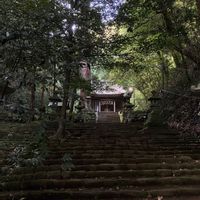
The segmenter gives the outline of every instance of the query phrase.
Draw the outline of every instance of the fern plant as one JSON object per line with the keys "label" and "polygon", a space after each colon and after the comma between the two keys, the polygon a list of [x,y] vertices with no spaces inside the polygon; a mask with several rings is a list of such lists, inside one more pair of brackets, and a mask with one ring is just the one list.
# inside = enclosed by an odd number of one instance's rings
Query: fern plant
{"label": "fern plant", "polygon": [[62,159],[63,162],[61,166],[61,169],[65,171],[72,170],[74,168],[74,164],[72,163],[72,159],[70,154],[66,153],[65,153]]}

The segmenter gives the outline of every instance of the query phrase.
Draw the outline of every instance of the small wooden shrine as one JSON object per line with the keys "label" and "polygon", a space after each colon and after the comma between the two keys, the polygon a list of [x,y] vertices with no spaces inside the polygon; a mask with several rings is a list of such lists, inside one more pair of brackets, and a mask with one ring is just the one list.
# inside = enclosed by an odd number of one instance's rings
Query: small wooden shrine
{"label": "small wooden shrine", "polygon": [[113,85],[113,86],[108,87],[104,90],[94,91],[96,92],[91,93],[91,106],[92,110],[98,113],[103,112],[118,112],[122,110],[123,109],[124,97],[124,96],[126,92],[122,87],[117,85]]}

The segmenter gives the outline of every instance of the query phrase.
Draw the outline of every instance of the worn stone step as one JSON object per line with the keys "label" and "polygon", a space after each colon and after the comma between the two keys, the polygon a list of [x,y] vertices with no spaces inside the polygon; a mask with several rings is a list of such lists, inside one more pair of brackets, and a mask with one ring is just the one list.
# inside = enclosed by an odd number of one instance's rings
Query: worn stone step
{"label": "worn stone step", "polygon": [[[123,158],[117,159],[117,158],[99,159],[73,159],[73,164],[78,165],[96,164],[103,164],[101,163],[108,164],[106,163],[121,164],[119,163],[123,164],[127,163],[131,164],[140,163],[164,163],[162,162],[171,163],[178,163],[189,162],[194,161],[190,158],[192,157],[188,157],[184,156],[184,157],[177,158],[179,157],[173,158],[158,158],[154,159],[142,158]],[[44,160],[44,164],[48,165],[55,164],[59,164],[63,163],[62,159],[49,159],[45,161]],[[1,164],[1,160],[0,162]]]}
{"label": "worn stone step", "polygon": [[[141,158],[118,158],[98,159],[73,159],[72,162],[75,165],[87,165],[94,164],[92,165],[105,164],[137,164],[144,163],[148,164],[157,163],[166,163],[168,164],[172,163],[173,164],[191,162],[200,162],[200,160],[194,160],[190,157],[189,157],[183,156],[185,157],[175,158],[160,158],[155,159]],[[65,162],[61,159],[48,159],[43,162],[44,165],[49,165],[62,164]],[[0,160],[0,166],[4,167],[2,166],[9,164],[7,160]]]}
{"label": "worn stone step", "polygon": [[13,174],[12,176],[5,176],[1,177],[1,180],[8,181],[25,181],[39,179],[56,179],[77,178],[83,178],[81,179],[90,178],[125,178],[152,177],[172,177],[187,176],[192,175],[200,176],[200,169],[190,169],[192,170],[186,169],[171,170],[169,169],[158,169],[156,170],[131,170],[127,171],[123,170],[101,171],[65,171],[61,170],[49,171],[37,172],[29,174],[25,174],[17,175]]}
{"label": "worn stone step", "polygon": [[107,152],[105,151],[110,152],[114,151],[117,152],[122,151],[126,152],[137,151],[135,152],[144,151],[151,151],[155,152],[160,151],[175,151],[173,152],[180,151],[187,151],[200,152],[200,146],[185,146],[187,145],[181,146],[176,145],[172,146],[168,146],[162,145],[163,146],[157,145],[149,145],[144,143],[142,144],[133,146],[128,144],[126,145],[120,146],[116,145],[112,145],[98,146],[97,148],[97,144],[95,145],[72,145],[71,147],[67,145],[62,147],[58,147],[60,146],[54,148],[50,147],[47,149],[51,152],[62,151],[69,151],[86,152],[84,151],[91,152],[89,151],[96,152],[100,152],[102,151]]}
{"label": "worn stone step", "polygon": [[[95,153],[93,154],[89,153],[85,153],[79,154],[75,153],[67,154],[73,159],[71,160],[76,159],[114,159],[134,159],[141,158],[141,157],[154,160],[155,159],[163,159],[167,158],[182,159],[187,158],[185,159],[191,158],[196,160],[200,160],[200,155],[199,153],[195,154],[193,152],[187,153],[179,153],[173,154],[175,153],[169,154],[149,154],[149,152],[147,153],[140,153],[126,154],[122,152],[122,153],[105,154],[101,153]],[[63,158],[66,152],[60,153],[54,152],[50,152],[52,153],[48,153],[48,157],[45,159],[50,159],[48,158],[54,159]]]}
{"label": "worn stone step", "polygon": [[[122,199],[143,200],[150,196],[155,200],[156,195],[164,196],[164,200],[175,196],[200,195],[199,189],[200,187],[200,147],[199,142],[191,137],[183,138],[176,131],[163,128],[152,128],[141,133],[141,124],[134,125],[116,124],[89,124],[85,125],[70,125],[66,127],[72,134],[67,134],[66,141],[59,142],[55,140],[48,140],[48,156],[43,166],[29,168],[31,167],[15,168],[11,176],[1,176],[1,189],[5,191],[0,193],[0,199],[12,199],[16,200],[22,198],[31,199],[51,199],[57,200],[68,199],[110,199]],[[62,158],[67,153],[72,159],[72,169],[68,171],[64,170]],[[9,142],[21,142],[19,138],[13,138],[9,141],[5,138],[1,138],[0,142],[6,143]],[[0,166],[5,166],[6,156],[0,160]],[[52,129],[46,134],[50,135],[54,133],[56,129]],[[31,139],[21,138],[27,144]],[[5,155],[13,149],[7,148]],[[13,199],[14,192],[16,195]]]}
{"label": "worn stone step", "polygon": [[58,145],[62,147],[66,146],[70,147],[77,146],[95,146],[101,142],[103,142],[100,146],[102,147],[110,145],[114,145],[119,147],[125,147],[123,146],[128,145],[131,147],[139,146],[142,144],[147,144],[150,146],[156,145],[161,146],[163,145],[171,147],[172,146],[183,146],[200,147],[200,143],[198,142],[194,143],[194,142],[189,143],[191,142],[173,141],[166,141],[160,142],[162,141],[156,141],[154,142],[145,140],[133,141],[131,139],[129,140],[123,140],[119,141],[111,140],[110,141],[106,140],[88,141],[83,141],[77,140],[76,142],[72,141],[66,142],[62,144],[48,144],[49,147],[54,148],[58,146]]}
{"label": "worn stone step", "polygon": [[[156,136],[149,135],[145,134],[140,134],[136,132],[124,131],[117,130],[117,132],[112,130],[110,131],[112,132],[108,132],[104,131],[105,132],[100,131],[99,133],[97,132],[93,132],[89,134],[88,133],[82,134],[79,136],[78,136],[71,134],[66,134],[66,135],[69,139],[74,140],[80,138],[81,138],[84,140],[86,140],[88,137],[88,140],[96,140],[99,138],[104,138],[104,136],[107,136],[109,140],[109,138],[114,138],[115,140],[128,139],[127,136],[127,135],[132,139],[137,139],[137,140],[141,138],[146,138],[156,140],[160,140],[169,139],[167,140],[179,139],[183,141],[200,141],[194,138],[190,138],[192,139],[187,138],[187,140],[178,135],[161,135],[156,137]],[[57,140],[50,140],[53,142],[57,142]],[[116,136],[121,136],[120,138],[114,137]]]}
{"label": "worn stone step", "polygon": [[141,169],[178,169],[188,169],[195,168],[200,166],[200,163],[193,161],[195,162],[185,163],[179,163],[173,164],[175,163],[170,163],[170,164],[165,162],[161,163],[151,163],[129,164],[108,164],[90,165],[76,165],[74,169],[72,170],[89,170],[87,171],[96,170],[116,170],[116,169],[120,170],[124,170]]}
{"label": "worn stone step", "polygon": [[[122,199],[133,200],[144,200],[144,198],[148,198],[148,199],[152,200],[159,196],[163,196],[165,200],[197,200],[199,199],[200,191],[198,186],[194,186],[196,187],[180,187],[172,188],[158,189],[160,188],[145,191],[143,190],[127,190],[129,189],[124,190],[120,190],[118,191],[110,189],[106,190],[97,189],[91,190],[92,189],[88,190],[87,189],[78,191],[72,190],[52,190],[30,191],[32,190],[26,191],[14,192],[4,193],[0,193],[0,199],[5,200],[10,200],[23,198],[23,197],[28,199],[35,200],[66,200],[77,199],[81,200],[83,199],[92,200],[96,199],[111,200],[109,199],[116,200]],[[181,198],[176,198],[176,196],[178,196]]]}
{"label": "worn stone step", "polygon": [[200,152],[200,146],[195,147],[185,146],[171,146],[173,147],[165,146],[158,146],[152,145],[148,146],[140,145],[132,147],[126,146],[118,148],[117,146],[96,146],[98,145],[92,146],[94,145],[90,146],[89,145],[87,146],[79,146],[67,147],[67,146],[62,148],[58,147],[59,148],[51,148],[48,150],[53,151],[77,151],[81,152],[90,151],[96,152],[97,151],[117,151],[115,152],[120,151],[128,152],[135,151],[155,151],[156,154],[156,151],[175,151],[173,152],[180,151],[186,151],[188,150],[196,152]]}
{"label": "worn stone step", "polygon": [[[126,147],[134,149],[137,148],[154,147],[173,148],[196,148],[200,149],[200,144],[198,143],[177,143],[179,142],[173,143],[162,143],[158,142],[153,143],[145,140],[131,142],[133,141],[127,141],[117,142],[113,140],[112,142],[105,141],[101,140],[99,140],[95,142],[86,142],[84,143],[80,141],[69,143],[49,145],[48,143],[48,145],[50,149],[63,148],[82,148],[87,149],[96,147],[97,150],[101,148],[103,148],[101,149],[113,147],[114,148],[122,149]],[[30,141],[29,142],[30,144]]]}
{"label": "worn stone step", "polygon": [[[149,163],[153,164],[154,163],[163,163],[172,164],[189,162],[196,163],[196,164],[200,163],[200,155],[198,154],[171,154],[173,155],[168,154],[164,155],[163,154],[157,155],[150,155],[152,154],[143,155],[142,159],[140,155],[135,154],[131,155],[132,154],[122,154],[124,153],[114,154],[114,153],[105,156],[101,154],[93,154],[95,155],[87,154],[69,154],[69,156],[72,160],[73,163],[77,165],[98,164],[103,164],[101,163],[110,164],[120,164],[124,163],[124,164]],[[63,156],[66,154],[62,154],[58,156],[52,156],[52,160],[50,155],[44,162],[44,164],[48,165],[61,164],[62,162]],[[1,159],[0,162],[1,165],[7,164],[7,159]]]}
{"label": "worn stone step", "polygon": [[[137,164],[109,164],[89,165],[78,165],[73,168],[72,167],[72,171],[104,171],[123,170],[128,170],[126,171],[135,170],[159,170],[163,169],[174,170],[196,169],[200,168],[200,163],[192,162],[188,163],[180,163],[174,164],[162,163],[151,163],[145,164],[147,163]],[[24,167],[14,169],[13,175],[14,174],[28,174],[32,173],[48,171],[49,172],[51,171],[62,170],[62,165],[52,165],[48,166],[41,166],[36,168]]]}
{"label": "worn stone step", "polygon": [[100,188],[108,189],[111,188],[120,188],[124,189],[126,188],[139,189],[151,187],[155,187],[157,186],[162,187],[170,185],[171,187],[174,186],[188,186],[193,185],[193,186],[197,185],[199,186],[200,181],[200,177],[198,176],[187,176],[183,177],[166,177],[156,178],[133,178],[129,179],[125,178],[111,179],[107,178],[97,179],[64,179],[66,180],[58,179],[42,179],[27,181],[19,181],[21,182],[15,181],[6,183],[6,182],[0,185],[0,189],[1,191],[5,190],[7,191],[24,190],[31,190],[52,189],[75,189],[73,188],[79,189]]}
{"label": "worn stone step", "polygon": [[[177,187],[176,189],[172,188],[160,189],[155,189],[146,191],[136,190],[126,190],[114,191],[110,189],[111,190],[103,190],[103,191],[99,189],[91,190],[74,191],[72,190],[52,190],[30,191],[32,190],[26,191],[14,192],[4,193],[0,193],[0,199],[5,200],[7,200],[20,199],[24,197],[28,199],[35,200],[47,200],[45,199],[52,200],[66,200],[77,199],[81,200],[83,199],[92,200],[96,199],[111,200],[109,199],[116,200],[122,199],[131,200],[144,200],[144,198],[148,198],[148,199],[152,200],[159,196],[163,196],[165,200],[198,200],[200,197],[199,198],[200,192],[199,187]],[[179,198],[175,196],[179,196],[181,198]]]}
{"label": "worn stone step", "polygon": [[72,150],[68,149],[66,150],[60,149],[53,151],[51,149],[47,152],[49,152],[49,154],[58,154],[62,155],[66,153],[73,155],[88,156],[93,156],[104,155],[110,157],[110,156],[112,157],[115,155],[122,155],[126,156],[139,155],[169,155],[188,154],[198,155],[200,150],[193,149],[179,150],[175,150],[171,149],[165,150],[155,149],[157,150],[145,149],[137,149],[133,150],[127,149],[126,150],[122,149],[123,150],[118,149],[106,150],[108,149],[90,150],[83,150],[85,151],[79,150]]}

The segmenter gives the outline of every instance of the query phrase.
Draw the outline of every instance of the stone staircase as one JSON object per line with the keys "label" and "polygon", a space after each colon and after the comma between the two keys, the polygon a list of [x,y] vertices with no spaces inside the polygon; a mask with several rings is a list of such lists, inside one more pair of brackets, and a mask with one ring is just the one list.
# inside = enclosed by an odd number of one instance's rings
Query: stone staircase
{"label": "stone staircase", "polygon": [[[196,200],[200,199],[200,149],[199,142],[191,137],[181,138],[175,131],[164,128],[153,128],[144,132],[137,131],[141,128],[140,124],[129,125],[121,124],[86,124],[69,129],[72,134],[64,141],[61,144],[56,141],[49,141],[49,154],[43,166],[35,168],[25,168],[16,169],[10,177],[0,177],[4,181],[1,185],[0,200],[48,200],[67,200],[71,199],[80,200],[84,199],[91,200],[101,199],[108,200],[162,200]],[[62,168],[63,163],[62,159],[64,155],[70,155],[74,167],[68,170]],[[7,164],[2,158],[1,166]]]}
{"label": "stone staircase", "polygon": [[101,112],[98,114],[98,118],[97,122],[100,123],[120,123],[120,118],[117,112]]}

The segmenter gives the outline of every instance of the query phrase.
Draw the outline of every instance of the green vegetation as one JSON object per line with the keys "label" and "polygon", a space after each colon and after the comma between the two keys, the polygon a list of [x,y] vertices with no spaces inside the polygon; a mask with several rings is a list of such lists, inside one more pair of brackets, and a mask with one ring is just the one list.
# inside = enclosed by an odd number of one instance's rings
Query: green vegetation
{"label": "green vegetation", "polygon": [[[1,127],[1,131],[5,134],[5,136],[1,137],[0,146],[2,151],[9,151],[6,157],[6,161],[7,165],[6,166],[1,168],[1,170],[4,174],[9,176],[12,175],[12,172],[17,169],[23,167],[37,167],[42,165],[48,154],[47,139],[46,133],[45,129],[44,124],[38,123],[34,123],[27,126],[28,125],[23,125],[15,124],[17,125],[12,125],[8,123],[2,123],[0,126]],[[21,130],[21,134],[17,133]],[[3,129],[4,125],[7,126]]]}
{"label": "green vegetation", "polygon": [[[85,1],[69,0],[44,0],[18,1],[14,0],[6,1],[1,0],[0,5],[0,41],[1,45],[0,50],[0,77],[1,81],[0,88],[1,100],[5,99],[10,103],[16,103],[17,109],[22,104],[22,109],[14,110],[19,115],[14,117],[19,121],[30,121],[47,117],[44,113],[47,106],[49,97],[58,93],[63,102],[62,108],[59,112],[59,127],[55,137],[62,137],[65,128],[66,110],[69,110],[68,118],[72,119],[76,102],[80,97],[76,95],[79,88],[90,88],[89,84],[79,76],[80,62],[85,61],[91,64],[93,69],[99,77],[122,85],[126,88],[133,87],[134,91],[133,102],[138,110],[146,110],[148,106],[148,99],[152,90],[180,92],[188,91],[191,85],[199,84],[200,71],[199,38],[199,28],[200,10],[199,1],[174,0],[126,1],[89,0]],[[7,96],[8,91],[13,94]]]}
{"label": "green vegetation", "polygon": [[[199,190],[200,172],[199,167],[200,105],[199,101],[200,87],[200,0],[0,0],[0,166],[0,199],[95,199],[109,198],[114,199],[137,198],[160,199],[182,195],[200,194]],[[89,92],[103,87],[101,80],[105,80],[123,86],[128,91],[124,96],[123,109],[116,102],[106,103],[108,114],[119,114],[109,111],[112,104],[120,114],[120,120],[125,124],[93,124],[96,120],[96,114],[83,104],[90,102]],[[179,129],[185,138],[179,138],[180,134],[164,125]],[[154,105],[149,98],[152,94],[157,101]],[[141,122],[146,120],[146,129]],[[44,125],[43,120],[48,125],[48,129]],[[131,103],[128,99],[132,94]],[[112,122],[108,115],[107,121]],[[134,121],[139,123],[130,124]],[[91,66],[92,77],[90,73]]]}
{"label": "green vegetation", "polygon": [[[199,1],[172,0],[170,1],[165,0],[147,1],[138,0],[136,1],[126,1],[120,9],[116,21],[108,28],[109,32],[109,37],[112,41],[110,46],[106,48],[107,50],[102,67],[104,66],[107,71],[103,73],[105,78],[122,85],[127,88],[131,86],[135,88],[135,94],[136,104],[139,110],[147,107],[147,100],[151,94],[152,90],[160,91],[161,90],[167,90],[181,93],[186,90],[189,90],[191,85],[195,85],[199,83],[200,72],[199,57]],[[141,106],[137,99],[144,99],[139,102],[144,102]],[[98,74],[102,77],[101,73],[102,69],[100,67]]]}

